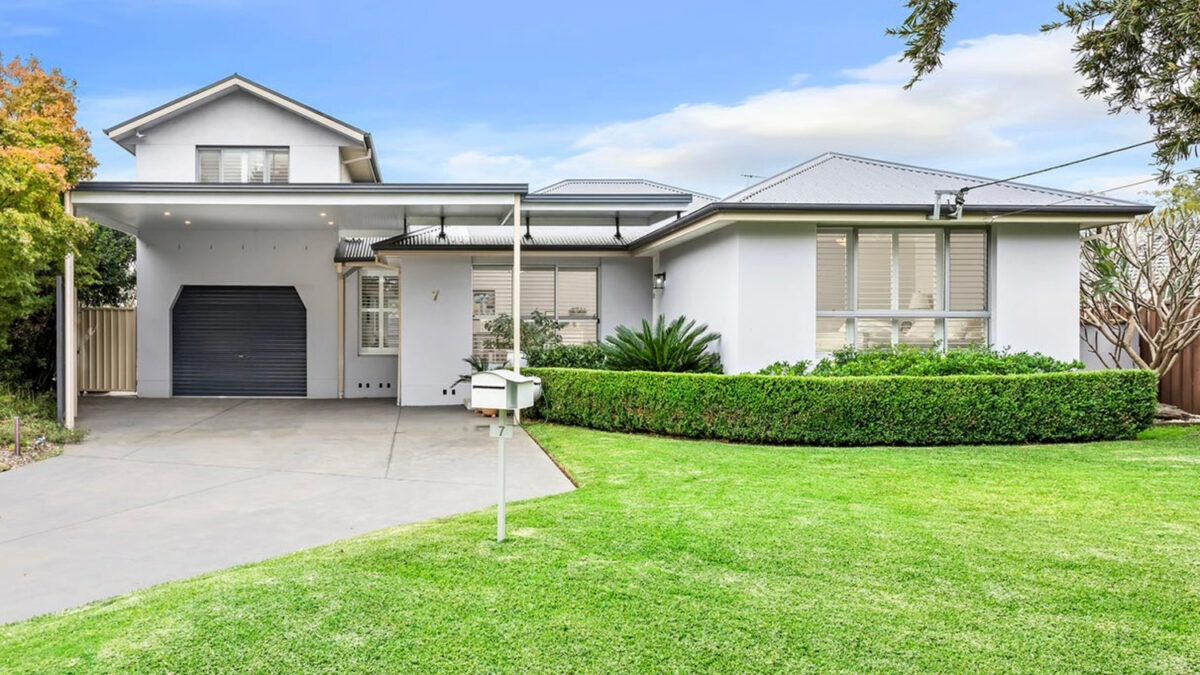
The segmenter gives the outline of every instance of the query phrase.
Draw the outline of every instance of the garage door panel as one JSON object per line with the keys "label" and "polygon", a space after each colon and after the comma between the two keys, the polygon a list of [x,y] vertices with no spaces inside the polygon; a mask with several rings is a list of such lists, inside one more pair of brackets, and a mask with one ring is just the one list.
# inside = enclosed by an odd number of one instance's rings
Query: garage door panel
{"label": "garage door panel", "polygon": [[182,396],[305,396],[307,392],[306,354],[307,344],[305,307],[294,287],[196,286],[184,286],[172,312],[173,395]]}

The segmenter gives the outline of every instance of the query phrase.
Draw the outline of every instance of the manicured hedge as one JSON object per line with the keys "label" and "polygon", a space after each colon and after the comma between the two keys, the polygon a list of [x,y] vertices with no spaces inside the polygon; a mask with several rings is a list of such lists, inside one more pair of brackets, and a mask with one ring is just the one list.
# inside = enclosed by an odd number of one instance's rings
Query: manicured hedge
{"label": "manicured hedge", "polygon": [[969,376],[806,377],[745,375],[713,375],[536,368],[525,371],[543,378],[544,395],[534,412],[548,421],[607,430],[656,433],[686,437],[723,439],[742,442],[817,445],[915,445],[1056,442],[1131,438],[1150,425],[1157,403],[1157,374],[1152,371],[1115,371]]}

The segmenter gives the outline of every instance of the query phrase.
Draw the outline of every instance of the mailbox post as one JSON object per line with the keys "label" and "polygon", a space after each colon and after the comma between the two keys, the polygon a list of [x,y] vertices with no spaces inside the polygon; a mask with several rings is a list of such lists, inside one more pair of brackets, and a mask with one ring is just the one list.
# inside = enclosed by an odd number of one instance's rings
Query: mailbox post
{"label": "mailbox post", "polygon": [[475,373],[471,379],[471,407],[477,409],[496,409],[498,413],[497,421],[491,425],[490,436],[498,439],[498,461],[497,494],[498,511],[497,526],[497,542],[503,542],[506,537],[506,473],[505,440],[513,437],[513,428],[507,424],[507,415],[510,410],[515,411],[532,406],[541,391],[541,382],[539,378],[521,375],[509,370],[492,370]]}

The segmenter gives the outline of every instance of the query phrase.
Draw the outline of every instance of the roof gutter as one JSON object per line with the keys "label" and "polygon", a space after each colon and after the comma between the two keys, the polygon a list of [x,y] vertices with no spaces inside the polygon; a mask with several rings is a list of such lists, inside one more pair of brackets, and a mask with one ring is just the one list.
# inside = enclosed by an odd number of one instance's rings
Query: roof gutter
{"label": "roof gutter", "polygon": [[[808,204],[724,202],[716,202],[700,208],[632,242],[631,247],[636,249],[718,213],[788,212],[797,213],[829,212],[852,213],[907,213],[928,215],[930,206],[923,204]],[[1020,214],[1025,215],[1096,215],[1135,216],[1151,212],[1154,207],[1150,205],[1054,205],[1042,207],[1011,205],[969,205],[964,205],[963,214],[980,216]]]}

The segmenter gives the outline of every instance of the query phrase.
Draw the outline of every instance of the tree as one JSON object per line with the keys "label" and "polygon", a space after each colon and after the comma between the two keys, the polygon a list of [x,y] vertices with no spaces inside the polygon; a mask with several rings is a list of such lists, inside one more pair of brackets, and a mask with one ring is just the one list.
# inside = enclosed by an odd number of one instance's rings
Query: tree
{"label": "tree", "polygon": [[24,62],[17,58],[5,65],[0,62],[0,349],[6,348],[13,323],[45,310],[53,303],[53,281],[67,252],[78,252],[80,244],[88,239],[92,228],[86,221],[67,215],[60,195],[76,183],[91,177],[96,161],[90,153],[88,133],[75,122],[74,81],[68,81],[57,69],[46,73],[34,57]]}
{"label": "tree", "polygon": [[[561,331],[565,324],[556,320],[551,316],[539,310],[533,310],[528,318],[521,321],[521,351],[527,354],[543,350],[562,343]],[[491,336],[484,341],[484,349],[494,351],[504,351],[513,349],[513,330],[512,317],[507,314],[502,314],[484,324],[485,329]]]}
{"label": "tree", "polygon": [[720,334],[708,331],[708,325],[680,316],[668,323],[663,315],[659,315],[652,325],[646,318],[642,320],[640,329],[636,330],[624,325],[618,326],[613,335],[607,336],[601,346],[609,368],[616,370],[641,370],[659,372],[678,372],[719,373],[723,372],[719,354],[708,351],[710,346],[721,338]]}
{"label": "tree", "polygon": [[1200,190],[1194,180],[1184,180],[1169,189],[1156,193],[1166,201],[1163,207],[1128,224],[1111,226],[1085,239],[1082,251],[1081,282],[1081,323],[1085,326],[1084,337],[1089,349],[1108,367],[1121,367],[1125,362],[1166,374],[1176,363],[1183,351],[1200,338],[1200,212],[1193,206],[1200,202]]}
{"label": "tree", "polygon": [[[1112,114],[1128,110],[1147,114],[1154,131],[1155,155],[1165,181],[1175,163],[1193,156],[1200,138],[1200,4],[1196,0],[1078,0],[1056,4],[1062,20],[1040,27],[1043,32],[1066,28],[1075,34],[1076,69],[1087,81],[1080,91],[1086,98],[1102,97]],[[906,0],[911,13],[901,25],[886,31],[906,41],[902,59],[912,64],[914,73],[906,89],[941,66],[946,29],[952,23],[957,4],[952,0]]]}
{"label": "tree", "polygon": [[77,268],[77,281],[79,302],[85,306],[124,306],[131,303],[136,285],[136,275],[134,267],[136,252],[136,239],[129,235],[104,227],[93,227],[91,235],[80,247]]}

